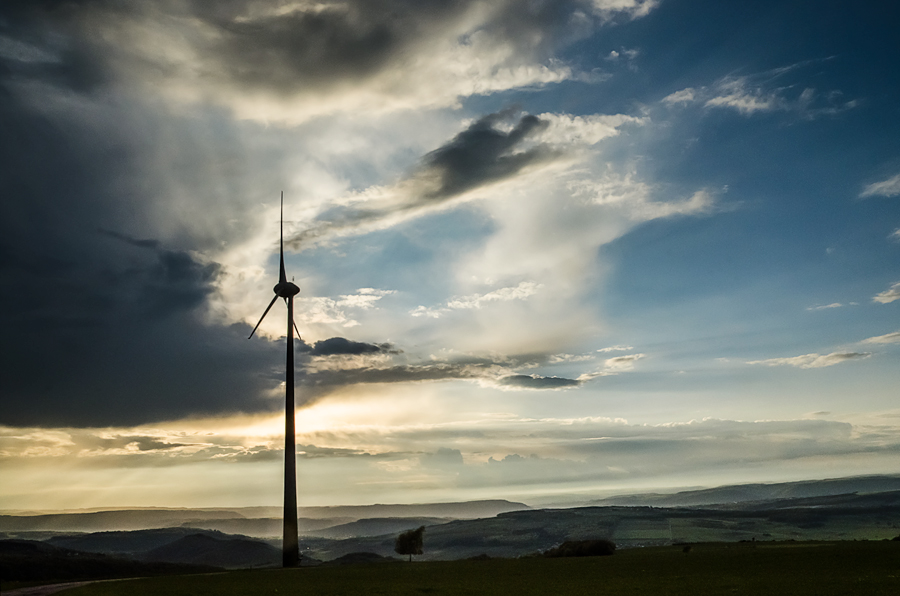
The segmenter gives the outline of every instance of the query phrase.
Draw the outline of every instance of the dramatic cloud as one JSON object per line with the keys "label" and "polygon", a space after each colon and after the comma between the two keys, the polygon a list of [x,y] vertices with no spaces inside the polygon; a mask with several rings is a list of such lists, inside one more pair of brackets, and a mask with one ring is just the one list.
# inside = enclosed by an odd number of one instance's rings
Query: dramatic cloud
{"label": "dramatic cloud", "polygon": [[[4,423],[60,425],[117,424],[167,420],[204,413],[269,411],[278,405],[270,396],[280,381],[280,344],[259,337],[248,343],[246,324],[228,325],[228,317],[218,313],[233,309],[222,293],[236,273],[205,255],[217,253],[217,245],[244,242],[248,231],[229,220],[227,214],[252,220],[250,203],[226,203],[233,210],[212,216],[187,200],[193,179],[158,188],[165,201],[138,201],[132,211],[121,211],[118,198],[126,179],[145,180],[150,193],[156,193],[153,178],[140,169],[135,157],[149,155],[154,164],[166,151],[149,143],[132,159],[107,160],[133,131],[125,113],[118,130],[93,129],[72,119],[83,109],[103,111],[96,105],[61,106],[50,115],[33,113],[10,95],[0,105],[7,130],[18,143],[3,143],[3,162],[11,165],[3,184],[29,201],[4,201],[3,236],[0,245],[4,275],[3,312],[14,319],[6,323],[8,341],[19,349],[1,365],[15,405],[4,412]],[[398,192],[381,210],[350,209],[339,223],[375,221],[437,206],[461,194],[516,176],[533,166],[560,158],[568,134],[579,148],[617,134],[617,126],[634,122],[628,117],[595,118],[541,117],[503,112],[478,119],[449,142],[424,156],[416,173],[396,188],[418,192]],[[369,364],[338,372],[318,363],[304,382],[320,388],[372,383],[471,378],[489,383],[516,370],[507,369],[489,374],[457,366],[368,368]],[[330,326],[359,326],[356,313],[368,311],[394,290],[364,288],[336,297],[297,297],[296,308],[300,322],[326,334]],[[442,308],[461,312],[528,298],[541,291],[540,282],[520,282],[514,285],[448,299]],[[321,341],[300,352],[312,357],[390,355],[394,348],[382,343]],[[47,356],[42,336],[53,332],[66,356],[57,359],[53,376],[45,375]],[[69,190],[67,202],[59,202],[46,181],[62,180]],[[23,295],[22,288],[53,287],[54,293]],[[250,299],[247,288],[236,283],[241,303]],[[266,294],[248,317],[257,318]],[[190,177],[195,168],[182,168],[175,171]],[[148,190],[135,187],[129,191],[140,197]]]}
{"label": "dramatic cloud", "polygon": [[[890,360],[882,357],[785,385],[779,369],[745,363],[818,368],[894,349],[894,333],[858,341],[883,326],[900,293],[883,238],[900,222],[897,201],[846,203],[847,195],[898,196],[890,151],[898,123],[889,116],[898,95],[887,9],[820,11],[815,2],[769,3],[761,20],[739,4],[613,0],[272,0],[46,1],[7,0],[0,8],[0,322],[4,335],[0,453],[5,473],[0,505],[54,500],[54,506],[263,504],[280,492],[286,306],[279,300],[251,341],[246,337],[271,299],[279,264],[279,223],[284,227],[286,274],[302,290],[294,301],[298,439],[310,498],[322,502],[496,498],[519,486],[528,495],[558,480],[561,494],[677,476],[679,485],[705,483],[704,474],[769,476],[792,470],[897,469],[895,429],[792,421],[809,412],[831,411],[856,424],[892,424]],[[709,421],[664,425],[681,411],[788,421],[783,423]],[[878,307],[841,308],[815,298],[847,296],[848,288],[870,288]],[[837,352],[760,360],[822,343],[822,332]],[[828,330],[810,323],[827,312]]]}
{"label": "dramatic cloud", "polygon": [[244,118],[301,122],[317,115],[364,110],[372,112],[453,106],[462,97],[586,77],[575,68],[553,59],[555,52],[608,23],[646,16],[657,3],[637,0],[581,0],[522,2],[367,0],[281,3],[239,0],[214,5],[170,0],[149,6],[139,2],[70,4],[63,9],[51,4],[21,5],[9,14],[15,25],[2,47],[4,56],[16,64],[15,75],[81,89],[121,84],[146,87],[177,103],[219,103]]}
{"label": "dramatic cloud", "polygon": [[293,249],[302,249],[324,237],[354,234],[398,223],[402,219],[440,208],[448,201],[476,189],[502,181],[520,173],[527,168],[551,162],[561,157],[562,153],[548,144],[535,142],[536,133],[550,126],[549,122],[532,115],[522,115],[517,119],[514,111],[509,110],[485,116],[476,121],[448,143],[426,155],[415,173],[391,187],[376,187],[344,199],[345,206],[325,211],[310,228],[286,240],[286,245]]}
{"label": "dramatic cloud", "polygon": [[849,361],[868,358],[872,353],[860,352],[837,352],[826,355],[814,354],[809,354],[793,357],[777,358],[747,362],[750,364],[761,364],[769,366],[790,366],[807,369],[812,368],[819,368],[831,366]]}
{"label": "dramatic cloud", "polygon": [[884,304],[890,303],[900,299],[900,282],[898,282],[893,284],[886,290],[873,297],[873,302]]}
{"label": "dramatic cloud", "polygon": [[888,179],[867,185],[859,195],[860,198],[866,198],[875,196],[892,197],[900,195],[900,173]]}

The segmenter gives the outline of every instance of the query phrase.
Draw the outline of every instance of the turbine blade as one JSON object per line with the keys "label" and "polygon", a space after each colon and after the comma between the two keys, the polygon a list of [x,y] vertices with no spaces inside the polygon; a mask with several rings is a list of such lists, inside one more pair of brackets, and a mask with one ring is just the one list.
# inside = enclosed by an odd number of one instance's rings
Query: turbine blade
{"label": "turbine blade", "polygon": [[279,283],[283,283],[287,282],[286,277],[284,261],[283,234],[283,190],[281,193],[281,205],[280,228],[280,272]]}
{"label": "turbine blade", "polygon": [[292,320],[293,325],[296,333],[296,338],[302,340],[300,336],[300,333],[295,321]]}
{"label": "turbine blade", "polygon": [[269,305],[268,305],[259,321],[256,325],[248,338],[248,339],[252,338],[252,337],[275,302],[279,296],[275,295]]}

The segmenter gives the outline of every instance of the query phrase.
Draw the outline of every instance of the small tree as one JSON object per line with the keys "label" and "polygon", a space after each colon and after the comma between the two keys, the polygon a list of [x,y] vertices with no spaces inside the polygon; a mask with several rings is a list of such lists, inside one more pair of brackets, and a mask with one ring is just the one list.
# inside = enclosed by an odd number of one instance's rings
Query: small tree
{"label": "small tree", "polygon": [[412,555],[419,555],[423,554],[423,538],[425,527],[422,526],[417,529],[403,532],[397,537],[394,549],[396,553],[403,555],[409,555],[409,560],[411,563]]}

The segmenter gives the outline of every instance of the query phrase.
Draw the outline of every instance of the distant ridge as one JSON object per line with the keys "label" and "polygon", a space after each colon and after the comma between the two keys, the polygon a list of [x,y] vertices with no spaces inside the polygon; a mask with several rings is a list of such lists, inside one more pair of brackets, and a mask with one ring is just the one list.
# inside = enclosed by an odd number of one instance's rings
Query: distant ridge
{"label": "distant ridge", "polygon": [[864,494],[896,491],[900,490],[900,475],[872,475],[831,479],[763,484],[729,485],[707,489],[684,491],[670,494],[650,493],[617,496],[589,501],[587,505],[598,506],[664,506],[668,507],[717,505],[732,503],[743,503],[830,496],[846,494]]}
{"label": "distant ridge", "polygon": [[431,517],[413,518],[405,517],[401,518],[372,518],[362,519],[349,523],[343,524],[309,533],[307,535],[335,539],[341,539],[357,537],[380,536],[390,534],[397,534],[406,530],[414,529],[420,526],[432,526],[450,522],[449,518],[435,518]]}
{"label": "distant ridge", "polygon": [[[611,539],[620,548],[682,543],[793,540],[889,540],[897,538],[900,525],[900,490],[722,503],[697,506],[597,506],[555,509],[530,509],[507,512],[496,516],[428,525],[429,518],[367,519],[334,528],[334,538],[305,536],[301,545],[305,564],[341,559],[340,563],[370,562],[393,556],[397,533],[411,526],[427,525],[424,560],[440,560],[476,557],[517,557],[545,551],[568,541]],[[152,558],[183,563],[202,563],[228,567],[258,567],[278,563],[278,550],[272,547],[281,539],[261,540],[194,528],[177,528],[48,536],[45,546],[91,553],[103,553],[145,562]],[[835,491],[846,487],[840,483],[830,484]],[[339,539],[344,533],[354,536]],[[376,531],[384,534],[363,535]]]}
{"label": "distant ridge", "polygon": [[171,510],[151,509],[136,509],[134,510],[114,510],[97,512],[31,515],[0,515],[0,531],[47,531],[90,532],[120,530],[138,530],[178,526],[200,519],[220,519],[244,517],[235,510],[219,510],[202,512],[186,509]]}
{"label": "distant ridge", "polygon": [[[142,553],[171,543],[192,534],[196,534],[202,530],[191,528],[163,528],[157,529],[118,531],[108,531],[93,533],[82,533],[63,535],[57,535],[49,538],[44,541],[54,546],[82,552],[103,553],[121,556],[130,556],[135,557]],[[212,535],[219,534],[215,532],[205,532]],[[232,536],[220,535],[228,538]]]}
{"label": "distant ridge", "polygon": [[[280,534],[281,518],[280,507],[239,507],[208,509],[128,509],[101,511],[28,515],[0,515],[0,532],[10,534],[29,532],[92,532],[144,530],[177,527],[190,527],[263,536]],[[315,533],[325,528],[354,522],[361,519],[384,518],[425,518],[474,519],[494,517],[498,514],[531,509],[526,504],[502,500],[482,500],[478,501],[425,504],[383,504],[356,506],[300,507],[300,532],[306,534]]]}
{"label": "distant ridge", "polygon": [[244,538],[229,536],[215,537],[208,534],[195,533],[143,553],[141,558],[146,561],[203,565],[227,568],[266,567],[275,567],[281,564],[281,551],[270,544]]}
{"label": "distant ridge", "polygon": [[305,507],[300,507],[300,514],[306,517],[314,518],[321,517],[351,517],[355,519],[372,518],[413,517],[438,517],[460,519],[475,519],[495,516],[506,512],[532,509],[523,503],[500,500],[479,500],[475,501],[423,504],[379,504],[359,506]]}

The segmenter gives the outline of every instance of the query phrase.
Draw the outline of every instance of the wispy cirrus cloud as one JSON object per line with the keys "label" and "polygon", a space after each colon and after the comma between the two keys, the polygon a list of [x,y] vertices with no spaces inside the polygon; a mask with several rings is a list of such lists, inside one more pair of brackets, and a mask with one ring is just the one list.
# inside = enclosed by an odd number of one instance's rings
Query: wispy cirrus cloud
{"label": "wispy cirrus cloud", "polygon": [[639,353],[615,357],[605,360],[604,365],[606,370],[614,372],[633,370],[635,363],[647,356]]}
{"label": "wispy cirrus cloud", "polygon": [[705,189],[697,191],[686,198],[655,200],[657,197],[669,195],[663,189],[649,183],[637,180],[632,172],[623,175],[609,174],[596,178],[574,180],[567,185],[574,196],[586,199],[595,205],[621,211],[628,219],[640,222],[685,215],[701,215],[715,212],[719,207],[715,193]]}
{"label": "wispy cirrus cloud", "polygon": [[349,313],[354,310],[368,310],[374,308],[377,302],[384,297],[395,293],[395,291],[370,288],[362,288],[353,294],[342,295],[337,298],[321,297],[306,297],[300,296],[295,299],[296,307],[305,324],[319,324],[326,325],[335,324],[345,327],[353,327],[360,324]]}
{"label": "wispy cirrus cloud", "polygon": [[836,352],[824,355],[816,353],[808,354],[792,357],[775,358],[762,360],[750,361],[746,363],[754,365],[758,364],[770,366],[789,366],[806,369],[827,367],[851,361],[858,360],[870,357],[872,353],[864,352]]}
{"label": "wispy cirrus cloud", "polygon": [[629,372],[634,370],[636,362],[646,357],[646,354],[639,353],[614,357],[604,360],[601,367],[592,372],[585,373],[579,376],[578,380],[583,382],[600,377],[617,375],[623,372]]}
{"label": "wispy cirrus cloud", "polygon": [[603,348],[597,350],[597,352],[604,353],[618,351],[629,351],[635,349],[631,346],[623,345],[617,345],[615,346],[611,346]]}
{"label": "wispy cirrus cloud", "polygon": [[891,303],[897,300],[900,300],[900,282],[896,282],[887,289],[874,296],[872,300],[877,303],[886,304]]}
{"label": "wispy cirrus cloud", "polygon": [[807,307],[806,310],[811,311],[818,311],[839,308],[846,306],[845,304],[838,302],[834,302],[836,303],[832,303],[824,305],[819,305]]}
{"label": "wispy cirrus cloud", "polygon": [[[861,198],[865,198],[877,196],[888,197],[892,197],[900,195],[900,173],[885,180],[869,184],[865,186],[858,196]],[[897,236],[897,230],[893,235]]]}
{"label": "wispy cirrus cloud", "polygon": [[686,88],[672,93],[663,98],[661,101],[668,104],[688,104],[694,102],[698,92],[693,88]]}
{"label": "wispy cirrus cloud", "polygon": [[[661,101],[669,106],[696,104],[708,109],[732,109],[746,116],[775,112],[790,112],[809,120],[824,116],[835,115],[859,106],[858,100],[845,100],[841,92],[836,90],[821,92],[811,87],[805,87],[797,83],[785,83],[778,81],[791,73],[795,73],[813,61],[800,63],[749,75],[727,75],[709,86],[685,88],[665,96]],[[802,89],[798,94],[797,89]]]}
{"label": "wispy cirrus cloud", "polygon": [[887,344],[900,343],[900,331],[898,331],[875,337],[868,338],[862,341],[862,343],[877,344]]}
{"label": "wispy cirrus cloud", "polygon": [[785,99],[776,92],[767,91],[757,86],[752,85],[747,77],[726,78],[716,85],[712,97],[703,102],[704,107],[723,108],[732,108],[745,115],[761,112],[787,109],[788,104]]}
{"label": "wispy cirrus cloud", "polygon": [[534,282],[525,281],[515,286],[500,288],[484,294],[476,294],[452,298],[442,307],[431,307],[419,306],[409,312],[414,317],[424,317],[438,318],[455,310],[463,310],[480,309],[486,304],[497,302],[506,302],[514,300],[525,300],[539,291],[542,286]]}

